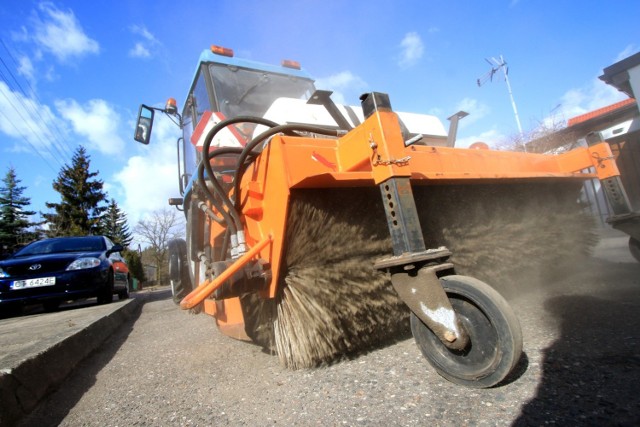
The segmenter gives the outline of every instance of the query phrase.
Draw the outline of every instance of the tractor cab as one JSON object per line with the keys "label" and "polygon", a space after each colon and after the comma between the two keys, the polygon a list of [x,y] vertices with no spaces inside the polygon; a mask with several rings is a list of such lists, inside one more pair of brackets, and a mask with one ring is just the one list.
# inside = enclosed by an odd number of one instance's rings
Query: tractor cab
{"label": "tractor cab", "polygon": [[[314,81],[295,61],[283,60],[280,66],[271,65],[234,57],[233,50],[213,45],[210,50],[202,51],[181,115],[176,112],[175,100],[164,109],[141,105],[134,140],[148,145],[155,110],[166,114],[180,125],[183,135],[178,141],[178,148],[180,176],[180,191],[183,196],[202,156],[202,146],[209,130],[222,120],[245,116],[262,117],[278,98],[288,98],[308,100],[315,91]],[[254,132],[254,125],[239,124],[227,128],[217,134],[211,145],[212,150],[221,147],[243,147]]]}

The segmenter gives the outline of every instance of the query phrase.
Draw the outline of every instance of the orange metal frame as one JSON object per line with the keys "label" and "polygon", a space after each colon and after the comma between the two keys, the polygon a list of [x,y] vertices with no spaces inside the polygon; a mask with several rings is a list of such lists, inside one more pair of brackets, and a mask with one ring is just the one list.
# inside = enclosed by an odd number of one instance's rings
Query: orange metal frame
{"label": "orange metal frame", "polygon": [[[229,267],[228,276],[253,259],[259,258],[267,261],[271,268],[271,282],[263,296],[270,299],[276,296],[283,261],[286,225],[290,192],[294,188],[320,188],[366,186],[378,185],[391,177],[410,177],[413,185],[461,182],[480,182],[493,181],[607,178],[620,175],[608,144],[602,143],[586,148],[578,148],[562,154],[554,155],[413,145],[405,147],[396,113],[379,111],[373,114],[364,122],[340,139],[274,136],[249,170],[244,174],[241,186],[242,213],[244,218],[246,241],[251,250]],[[230,304],[205,304],[205,311],[215,316],[221,330],[235,330],[242,318],[237,298],[226,300]],[[192,307],[204,300],[228,278],[224,274],[212,281],[205,281],[180,303],[183,308]],[[211,242],[222,230],[213,224]],[[233,324],[226,322],[227,318],[233,318]],[[593,167],[596,172],[584,172]]]}

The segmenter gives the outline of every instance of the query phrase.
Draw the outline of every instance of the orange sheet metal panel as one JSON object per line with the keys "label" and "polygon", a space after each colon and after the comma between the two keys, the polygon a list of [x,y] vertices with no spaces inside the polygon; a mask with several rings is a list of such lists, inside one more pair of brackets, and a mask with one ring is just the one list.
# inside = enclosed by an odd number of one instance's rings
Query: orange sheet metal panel
{"label": "orange sheet metal panel", "polygon": [[281,268],[285,231],[289,202],[289,194],[288,170],[290,165],[286,165],[283,153],[287,143],[282,137],[277,136],[266,146],[261,155],[244,174],[241,189],[242,210],[244,214],[245,224],[245,235],[248,246],[251,247],[271,236],[272,243],[259,252],[258,258],[265,260],[271,265],[272,280],[268,290],[268,297],[275,297],[277,289],[276,284]]}
{"label": "orange sheet metal panel", "polygon": [[[416,146],[405,147],[394,113],[377,113],[341,139],[276,136],[267,144],[262,153],[244,174],[241,187],[241,202],[247,243],[250,248],[271,235],[272,243],[260,251],[257,257],[269,263],[272,275],[271,282],[264,296],[275,298],[279,276],[283,267],[284,241],[291,188],[309,188],[372,185],[391,176],[411,176],[413,180],[436,183],[440,182],[524,179],[583,179],[595,176],[578,172],[595,165],[605,172],[602,176],[614,171],[611,167],[605,147],[582,149],[559,155],[548,155],[501,151],[464,149],[442,147]],[[225,315],[241,316],[240,304],[225,306]],[[383,160],[408,159],[404,162],[376,164],[376,155]]]}
{"label": "orange sheet metal panel", "polygon": [[244,326],[244,319],[239,298],[231,298],[220,301],[215,301],[211,299],[204,300],[204,312],[215,317],[218,328],[223,334],[239,340],[249,341],[251,340],[246,334]]}
{"label": "orange sheet metal panel", "polygon": [[588,160],[578,168],[574,168],[574,164],[568,165],[561,160],[562,155],[548,155],[518,152],[486,150],[464,149],[441,147],[412,146],[408,148],[411,158],[410,165],[412,172],[412,177],[416,179],[442,180],[457,179],[515,179],[565,177],[588,177],[578,171],[592,165]]}
{"label": "orange sheet metal panel", "polygon": [[397,116],[394,112],[376,112],[355,129],[339,140],[337,147],[337,160],[340,172],[359,171],[371,171],[375,183],[379,184],[391,177],[411,176],[411,172],[407,165],[407,153]]}
{"label": "orange sheet metal panel", "polygon": [[611,151],[611,147],[607,142],[603,142],[589,147],[589,153],[599,179],[605,179],[620,175],[620,172],[617,166],[615,157]]}
{"label": "orange sheet metal panel", "polygon": [[[390,170],[397,171],[398,176],[411,176],[413,180],[441,181],[460,180],[567,178],[586,179],[597,175],[579,172],[594,165],[590,152],[586,149],[578,149],[577,153],[570,152],[566,154],[555,155],[532,154],[517,152],[450,148],[445,147],[411,146],[403,149],[402,156],[397,158],[409,157],[407,164],[388,166],[373,166],[370,159],[372,151],[368,148],[360,149],[359,157],[353,153],[346,168],[341,162],[341,150],[337,147],[317,147],[313,145],[313,139],[297,138],[284,138],[286,142],[283,153],[287,167],[287,180],[290,187],[335,187],[349,185],[375,185],[377,176],[385,176]],[[613,171],[612,165],[607,164],[607,171]],[[382,170],[379,175],[374,174],[377,169]],[[599,171],[598,177],[602,178],[603,174]],[[357,164],[357,168],[347,169]]]}

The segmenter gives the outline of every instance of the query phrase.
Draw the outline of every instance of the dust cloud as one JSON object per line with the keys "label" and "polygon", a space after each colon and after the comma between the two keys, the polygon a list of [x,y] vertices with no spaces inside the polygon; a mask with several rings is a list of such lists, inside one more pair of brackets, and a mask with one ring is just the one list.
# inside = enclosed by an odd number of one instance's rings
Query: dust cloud
{"label": "dust cloud", "polygon": [[[256,342],[277,353],[284,365],[293,368],[306,368],[329,363],[346,355],[362,351],[407,334],[409,312],[391,286],[388,275],[372,268],[376,260],[393,254],[379,188],[367,187],[295,191],[292,195],[288,221],[286,267],[281,283],[282,292],[274,302],[245,297],[250,314],[250,334]],[[506,297],[540,290],[552,284],[555,275],[563,274],[593,247],[597,240],[592,219],[583,213],[576,201],[580,182],[545,182],[539,183],[446,185],[414,187],[414,195],[427,248],[445,246],[453,252],[452,260],[457,273],[476,277],[492,286]]]}

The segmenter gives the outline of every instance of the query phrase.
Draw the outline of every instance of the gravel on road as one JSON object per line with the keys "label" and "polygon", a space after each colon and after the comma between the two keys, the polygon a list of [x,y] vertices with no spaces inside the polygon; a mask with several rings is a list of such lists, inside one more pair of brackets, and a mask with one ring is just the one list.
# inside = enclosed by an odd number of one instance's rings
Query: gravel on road
{"label": "gravel on road", "polygon": [[640,339],[640,264],[585,257],[572,272],[565,272],[532,287],[528,280],[514,280],[514,287],[505,292],[521,322],[524,338],[524,355],[514,374],[503,384],[490,389],[471,389],[452,384],[437,375],[422,356],[409,333],[386,346],[323,368],[293,371],[280,367],[277,357],[263,352],[260,347],[221,336],[209,315],[193,315],[178,309],[172,302],[168,289],[151,294],[138,318],[127,323],[91,357],[81,363],[59,390],[22,422],[24,426],[242,426],[296,425],[349,426],[437,426],[640,425]]}

